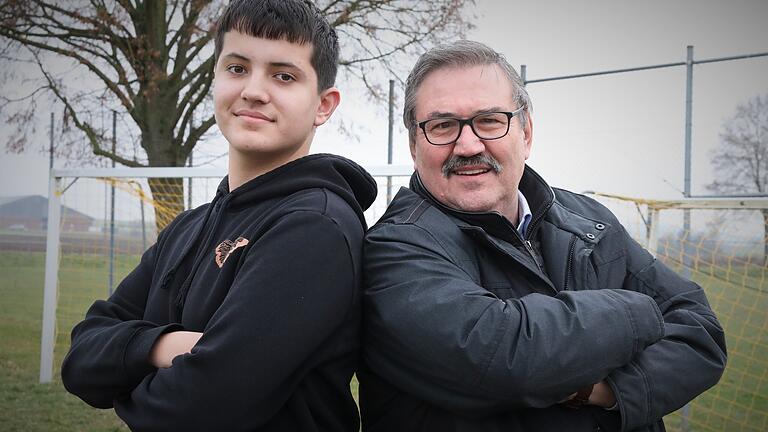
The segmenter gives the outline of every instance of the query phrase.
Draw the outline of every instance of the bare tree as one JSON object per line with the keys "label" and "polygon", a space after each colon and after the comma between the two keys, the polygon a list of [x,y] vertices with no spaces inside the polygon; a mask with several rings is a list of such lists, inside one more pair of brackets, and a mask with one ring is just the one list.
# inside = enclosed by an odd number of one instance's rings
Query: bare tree
{"label": "bare tree", "polygon": [[[39,80],[30,83],[30,92],[14,98],[0,95],[0,109],[6,113],[5,120],[16,125],[18,131],[8,145],[8,151],[22,151],[28,148],[27,138],[41,97],[51,97],[64,106],[63,132],[71,134],[68,143],[86,142],[90,153],[129,167],[154,166],[183,166],[193,148],[204,138],[214,124],[210,93],[213,77],[213,51],[214,21],[223,6],[223,0],[0,0],[0,39],[9,44],[0,50],[0,61],[33,64],[39,72]],[[401,78],[412,57],[437,41],[459,37],[470,27],[468,10],[475,0],[315,0],[317,4],[338,32],[342,49],[342,73],[361,81],[373,97],[382,96],[375,77],[383,72]],[[151,179],[149,183],[155,199],[175,214],[183,209],[183,196],[165,193],[170,185],[182,190],[181,179]],[[129,131],[113,152],[110,134],[93,119],[103,117],[104,108],[120,113]],[[159,229],[169,221],[156,212]],[[5,75],[5,83],[18,77]]]}
{"label": "bare tree", "polygon": [[[716,193],[741,195],[746,194],[768,195],[768,94],[761,96],[756,96],[744,103],[737,106],[735,115],[724,123],[720,138],[721,144],[712,151],[711,162],[715,172],[716,180],[706,187]],[[764,262],[768,264],[768,210],[762,210],[764,226]]]}

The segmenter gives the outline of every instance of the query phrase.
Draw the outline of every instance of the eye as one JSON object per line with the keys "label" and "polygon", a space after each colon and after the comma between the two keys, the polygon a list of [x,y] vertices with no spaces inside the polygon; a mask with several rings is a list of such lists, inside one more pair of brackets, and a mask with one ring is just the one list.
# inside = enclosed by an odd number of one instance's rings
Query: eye
{"label": "eye", "polygon": [[454,126],[455,122],[451,120],[437,120],[429,123],[429,128],[433,130],[441,130],[448,129]]}
{"label": "eye", "polygon": [[499,124],[503,122],[501,120],[499,117],[495,116],[484,116],[480,117],[477,117],[475,120],[477,123],[489,125]]}
{"label": "eye", "polygon": [[294,76],[288,73],[278,73],[273,76],[280,81],[285,82],[295,81],[296,80]]}
{"label": "eye", "polygon": [[235,64],[231,64],[233,65],[227,65],[226,70],[236,75],[241,75],[245,73],[246,69],[241,65]]}

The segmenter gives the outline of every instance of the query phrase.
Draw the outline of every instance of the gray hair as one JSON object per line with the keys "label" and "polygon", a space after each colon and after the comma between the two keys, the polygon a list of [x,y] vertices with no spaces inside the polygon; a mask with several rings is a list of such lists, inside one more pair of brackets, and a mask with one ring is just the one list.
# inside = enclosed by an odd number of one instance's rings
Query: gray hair
{"label": "gray hair", "polygon": [[435,47],[420,56],[407,79],[404,102],[403,121],[409,132],[410,143],[415,143],[417,125],[415,116],[416,94],[420,85],[429,74],[439,69],[483,65],[497,65],[505,74],[512,84],[513,90],[513,100],[517,102],[518,107],[525,107],[518,116],[521,125],[525,125],[527,116],[532,110],[532,105],[528,94],[521,78],[515,70],[507,61],[504,56],[482,43],[468,40],[460,40],[453,43]]}

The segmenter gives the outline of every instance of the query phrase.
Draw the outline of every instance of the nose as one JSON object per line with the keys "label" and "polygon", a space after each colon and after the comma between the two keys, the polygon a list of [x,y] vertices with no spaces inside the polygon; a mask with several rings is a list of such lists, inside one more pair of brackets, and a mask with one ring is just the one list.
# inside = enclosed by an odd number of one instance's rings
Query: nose
{"label": "nose", "polygon": [[481,139],[476,136],[469,124],[462,125],[462,128],[459,137],[455,143],[453,149],[453,153],[458,156],[466,157],[470,157],[481,153],[485,150],[485,146]]}
{"label": "nose", "polygon": [[241,98],[253,103],[265,104],[270,101],[270,96],[264,81],[256,74],[252,74],[245,82],[241,92]]}

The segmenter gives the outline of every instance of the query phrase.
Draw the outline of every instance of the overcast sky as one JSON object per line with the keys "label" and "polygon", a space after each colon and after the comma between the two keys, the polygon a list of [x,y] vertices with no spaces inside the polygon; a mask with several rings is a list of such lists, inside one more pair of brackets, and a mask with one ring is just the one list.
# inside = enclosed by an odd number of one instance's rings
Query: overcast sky
{"label": "overcast sky", "polygon": [[[512,65],[526,64],[529,79],[684,61],[687,45],[695,45],[695,59],[719,57],[768,51],[768,0],[715,1],[711,0],[587,1],[547,0],[532,2],[477,0],[475,29],[468,35],[504,53]],[[528,85],[534,107],[534,148],[529,163],[553,185],[579,191],[590,190],[649,198],[676,198],[682,196],[683,170],[685,67],[673,68]],[[708,153],[717,143],[722,123],[733,114],[737,105],[758,94],[768,94],[768,57],[695,66],[694,76],[693,193],[707,193],[703,186],[712,180]],[[386,107],[375,107],[353,89],[342,88],[344,102],[335,116],[357,126],[357,139],[343,136],[331,125],[319,129],[312,151],[342,154],[365,165],[386,163]],[[46,193],[48,157],[34,151],[20,156],[0,153],[0,196]],[[406,135],[400,122],[401,104],[396,109],[395,164],[410,164]],[[225,143],[215,139],[200,149],[202,157],[224,151]],[[9,128],[0,127],[0,145],[8,139]],[[45,125],[50,112],[37,113]],[[39,139],[48,142],[44,126]],[[213,164],[224,168],[225,158]]]}

